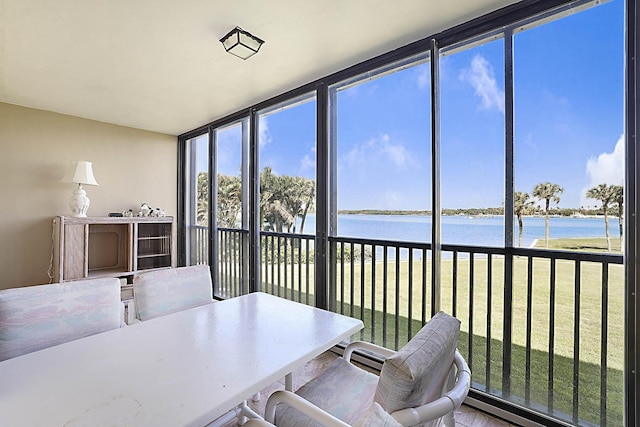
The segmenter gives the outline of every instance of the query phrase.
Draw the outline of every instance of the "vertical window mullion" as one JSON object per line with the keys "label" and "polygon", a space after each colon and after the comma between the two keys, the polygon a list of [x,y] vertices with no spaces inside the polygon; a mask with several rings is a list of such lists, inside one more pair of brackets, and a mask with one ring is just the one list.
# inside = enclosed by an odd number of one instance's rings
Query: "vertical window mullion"
{"label": "vertical window mullion", "polygon": [[335,288],[335,274],[328,274],[328,262],[335,266],[335,251],[330,251],[330,246],[328,241],[329,233],[329,182],[330,178],[329,167],[330,144],[328,136],[328,89],[326,83],[322,83],[317,86],[316,93],[316,149],[317,153],[316,162],[316,218],[314,266],[315,270],[315,290],[316,294],[315,303],[316,307],[332,310],[335,309],[335,292],[331,290]]}
{"label": "vertical window mullion", "polygon": [[261,291],[261,273],[260,222],[260,188],[259,165],[259,139],[258,116],[255,109],[251,109],[249,113],[249,184],[249,279],[249,292]]}
{"label": "vertical window mullion", "polygon": [[208,243],[209,249],[208,254],[209,256],[208,263],[212,271],[212,277],[215,278],[214,283],[214,294],[219,293],[219,258],[217,228],[217,213],[216,209],[217,203],[217,165],[215,131],[213,128],[209,128],[208,134],[209,142],[209,159],[208,184],[208,222],[209,236]]}
{"label": "vertical window mullion", "polygon": [[505,199],[504,222],[505,247],[507,251],[504,261],[504,273],[505,283],[504,287],[503,322],[503,339],[502,390],[505,396],[509,396],[511,388],[512,335],[513,303],[513,280],[509,280],[513,277],[513,254],[509,249],[513,247],[514,213],[514,97],[513,60],[513,33],[511,29],[507,29],[504,34],[505,112]]}
{"label": "vertical window mullion", "polygon": [[432,163],[432,216],[431,220],[432,226],[431,245],[432,243],[432,259],[431,282],[432,289],[431,298],[431,314],[434,315],[441,309],[441,224],[440,226],[441,212],[440,189],[441,184],[440,175],[440,92],[439,71],[440,63],[438,42],[432,38],[431,43],[431,117],[432,133],[431,137]]}
{"label": "vertical window mullion", "polygon": [[[251,224],[250,218],[251,206],[250,208],[251,199],[250,195],[252,191],[251,166],[250,167],[251,151],[250,141],[252,124],[247,117],[242,120],[242,129],[241,180],[241,198],[242,202],[241,215],[241,227],[243,231],[250,230]],[[250,236],[248,239],[241,238],[241,270],[240,277],[242,294],[249,292],[250,288],[249,280],[250,274],[249,266],[250,262],[248,254],[252,252],[248,250],[251,240]],[[260,254],[262,249],[258,248],[257,253]],[[261,241],[259,235],[256,240]]]}

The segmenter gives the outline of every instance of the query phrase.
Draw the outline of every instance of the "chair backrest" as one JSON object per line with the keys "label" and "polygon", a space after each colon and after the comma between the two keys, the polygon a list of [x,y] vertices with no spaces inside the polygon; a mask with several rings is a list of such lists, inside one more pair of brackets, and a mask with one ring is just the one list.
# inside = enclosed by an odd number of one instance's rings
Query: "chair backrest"
{"label": "chair backrest", "polygon": [[120,281],[115,278],[103,278],[78,281],[0,290],[0,361],[8,359],[70,341],[121,327],[124,323],[124,309],[120,292]]}
{"label": "chair backrest", "polygon": [[135,276],[133,282],[134,302],[137,318],[143,321],[213,302],[212,294],[213,290],[210,269],[207,265],[192,266],[157,270],[140,273]]}
{"label": "chair backrest", "polygon": [[458,342],[460,327],[459,320],[443,312],[439,312],[399,351],[394,355],[386,359],[382,367],[374,399],[389,413],[406,408],[417,407],[441,397],[445,383],[453,365],[455,351]]}

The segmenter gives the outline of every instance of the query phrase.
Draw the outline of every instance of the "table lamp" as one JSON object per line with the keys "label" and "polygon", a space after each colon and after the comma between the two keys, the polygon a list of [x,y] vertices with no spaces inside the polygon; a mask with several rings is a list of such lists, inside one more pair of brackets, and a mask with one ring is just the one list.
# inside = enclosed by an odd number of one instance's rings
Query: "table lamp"
{"label": "table lamp", "polygon": [[77,183],[78,186],[73,193],[71,198],[69,199],[69,203],[73,217],[87,217],[86,213],[90,205],[90,201],[86,194],[86,192],[82,186],[83,184],[90,185],[99,185],[94,177],[92,169],[92,163],[87,161],[72,161],[71,165],[66,175],[61,180],[61,182],[70,183]]}

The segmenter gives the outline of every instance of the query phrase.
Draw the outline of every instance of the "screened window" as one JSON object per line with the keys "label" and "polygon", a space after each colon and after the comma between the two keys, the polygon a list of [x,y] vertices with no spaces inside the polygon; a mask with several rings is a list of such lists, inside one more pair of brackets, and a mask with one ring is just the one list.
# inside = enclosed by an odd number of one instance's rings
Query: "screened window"
{"label": "screened window", "polygon": [[429,241],[431,237],[431,103],[430,99],[431,77],[428,55],[421,55],[330,87],[331,147],[332,190],[330,195],[332,210],[332,235],[370,238],[395,241]]}
{"label": "screened window", "polygon": [[440,148],[441,180],[441,243],[446,244],[500,247],[504,245],[505,113],[504,42],[501,38],[493,41],[482,41],[444,51],[440,60],[441,116]]}
{"label": "screened window", "polygon": [[209,202],[209,182],[208,177],[209,151],[208,134],[204,134],[188,140],[186,144],[186,157],[187,162],[186,173],[185,205],[186,210],[185,218],[186,222],[186,261],[187,265],[208,264],[208,256],[209,250],[208,246]]}
{"label": "screened window", "polygon": [[315,229],[316,169],[316,102],[314,96],[307,95],[284,104],[259,112],[259,140],[260,190],[260,228],[265,231],[283,233],[313,234]]}

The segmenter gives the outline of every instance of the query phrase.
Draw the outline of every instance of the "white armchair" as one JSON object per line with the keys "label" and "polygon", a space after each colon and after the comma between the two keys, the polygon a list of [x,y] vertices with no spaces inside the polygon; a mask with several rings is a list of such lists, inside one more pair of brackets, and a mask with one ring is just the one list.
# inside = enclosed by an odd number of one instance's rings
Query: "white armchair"
{"label": "white armchair", "polygon": [[113,278],[79,280],[78,281],[0,290],[0,361],[70,341],[124,326],[124,306],[121,301],[120,280]]}
{"label": "white armchair", "polygon": [[143,321],[180,311],[192,308],[213,302],[212,294],[213,290],[209,265],[197,265],[193,266],[148,271],[139,273],[133,278],[134,310],[136,319]]}
{"label": "white armchair", "polygon": [[[302,387],[295,394],[284,391],[277,391],[268,398],[264,419],[280,427],[327,426],[432,426],[440,424],[453,427],[455,423],[453,413],[462,403],[468,394],[471,376],[468,366],[456,349],[459,333],[460,321],[441,311],[426,324],[407,345],[397,352],[368,343],[357,342],[349,345],[342,358],[335,361],[325,372]],[[363,370],[350,363],[352,352],[357,349],[372,351],[386,358],[379,377]]]}

